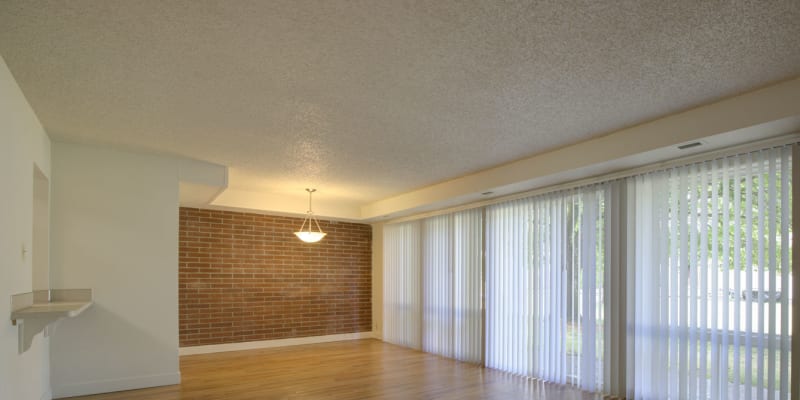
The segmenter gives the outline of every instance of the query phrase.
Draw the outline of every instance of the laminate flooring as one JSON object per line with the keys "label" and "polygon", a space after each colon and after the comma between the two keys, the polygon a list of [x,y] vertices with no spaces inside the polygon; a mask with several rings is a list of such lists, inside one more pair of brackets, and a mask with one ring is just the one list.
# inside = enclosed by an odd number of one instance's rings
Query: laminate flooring
{"label": "laminate flooring", "polygon": [[71,398],[71,400],[201,400],[222,399],[226,400],[343,399],[478,399],[595,400],[603,397],[582,392],[574,388],[545,383],[389,344],[373,339],[347,341],[244,351],[182,356],[180,360],[182,383],[177,385]]}

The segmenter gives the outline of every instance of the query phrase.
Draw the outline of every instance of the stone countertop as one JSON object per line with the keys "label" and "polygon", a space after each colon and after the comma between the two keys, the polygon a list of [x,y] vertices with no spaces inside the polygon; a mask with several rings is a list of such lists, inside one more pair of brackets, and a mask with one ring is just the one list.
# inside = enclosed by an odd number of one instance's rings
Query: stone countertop
{"label": "stone countertop", "polygon": [[14,320],[32,318],[53,318],[72,317],[76,316],[91,306],[94,303],[91,300],[87,301],[59,301],[44,303],[37,303],[11,312],[11,319]]}

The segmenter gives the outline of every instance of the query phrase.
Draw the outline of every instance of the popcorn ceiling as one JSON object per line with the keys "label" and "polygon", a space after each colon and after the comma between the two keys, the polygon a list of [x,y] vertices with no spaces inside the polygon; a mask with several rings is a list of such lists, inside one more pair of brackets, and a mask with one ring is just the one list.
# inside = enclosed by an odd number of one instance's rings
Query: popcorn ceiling
{"label": "popcorn ceiling", "polygon": [[369,202],[590,138],[665,115],[800,75],[800,1],[547,1],[543,2],[275,1],[53,1],[15,0],[0,2],[0,52],[52,139],[108,144],[180,155],[231,166],[231,186],[266,192],[301,192],[306,186],[337,193],[344,201]]}

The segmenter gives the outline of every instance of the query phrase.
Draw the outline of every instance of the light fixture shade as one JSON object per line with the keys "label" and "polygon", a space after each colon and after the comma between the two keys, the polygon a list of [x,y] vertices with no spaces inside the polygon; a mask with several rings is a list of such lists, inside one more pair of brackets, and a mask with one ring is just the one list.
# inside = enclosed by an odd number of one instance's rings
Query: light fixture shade
{"label": "light fixture shade", "polygon": [[314,243],[320,241],[327,234],[323,232],[311,231],[299,231],[294,233],[298,238],[304,242],[310,243]]}
{"label": "light fixture shade", "polygon": [[[306,190],[309,194],[309,208],[300,230],[294,233],[301,241],[308,243],[316,243],[326,236],[326,233],[322,232],[318,221],[313,215],[311,204],[311,194],[317,190],[307,188]],[[316,231],[312,231],[314,224],[316,227]]]}

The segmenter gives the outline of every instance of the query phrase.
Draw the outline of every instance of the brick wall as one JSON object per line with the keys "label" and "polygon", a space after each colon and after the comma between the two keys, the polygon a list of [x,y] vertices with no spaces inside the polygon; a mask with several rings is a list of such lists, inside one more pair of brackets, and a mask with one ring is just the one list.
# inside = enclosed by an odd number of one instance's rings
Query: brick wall
{"label": "brick wall", "polygon": [[301,226],[303,219],[236,212],[180,208],[179,280],[179,314],[180,346],[191,346],[371,331],[371,229],[370,225],[320,220],[320,225],[328,235],[320,242],[313,244],[303,243],[292,233]]}

